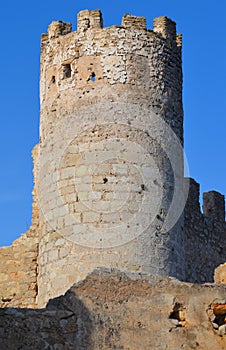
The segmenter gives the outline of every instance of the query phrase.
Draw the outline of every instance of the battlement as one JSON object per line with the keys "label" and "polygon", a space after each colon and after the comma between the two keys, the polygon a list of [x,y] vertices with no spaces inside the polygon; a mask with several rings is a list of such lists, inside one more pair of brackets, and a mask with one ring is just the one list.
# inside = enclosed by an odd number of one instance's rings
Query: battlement
{"label": "battlement", "polygon": [[190,282],[199,282],[212,281],[215,268],[226,260],[225,227],[225,201],[223,195],[215,191],[203,193],[203,213],[201,212],[199,203],[200,191],[200,185],[193,179],[186,179],[189,183],[189,194],[185,209],[185,243],[186,265],[186,280]]}
{"label": "battlement", "polygon": [[48,30],[48,34],[50,39],[59,37],[61,35],[65,35],[71,32],[72,30],[72,24],[67,22],[59,21],[54,21],[49,25]]}
{"label": "battlement", "polygon": [[[97,10],[84,10],[79,12],[77,16],[77,32],[85,32],[88,30],[95,30],[103,28],[103,19],[102,14],[100,10],[96,9]],[[176,42],[179,47],[182,43],[182,38],[181,34],[176,34],[176,23],[170,19],[164,16],[159,17],[154,19],[154,24],[153,33],[157,33],[161,35],[163,39],[168,39]],[[68,34],[72,31],[72,27],[71,23],[60,21],[53,21],[48,28],[48,35],[43,34],[42,38],[44,42],[47,38],[52,39]],[[146,22],[146,18],[142,16],[136,16],[129,14],[125,14],[122,19],[121,26],[126,29],[137,30],[147,30]]]}
{"label": "battlement", "polygon": [[215,221],[220,222],[224,222],[225,220],[225,199],[223,195],[218,192],[214,191],[211,191],[203,193],[203,212],[205,216],[211,218]]}
{"label": "battlement", "polygon": [[185,178],[185,181],[186,185],[189,185],[189,191],[188,195],[187,204],[189,204],[189,210],[190,212],[194,212],[200,214],[201,214],[199,198],[200,198],[200,184],[197,182],[192,178]]}
{"label": "battlement", "polygon": [[[203,216],[207,218],[211,218],[212,222],[216,222],[225,223],[225,196],[220,193],[216,191],[209,191],[202,194],[203,202],[202,208],[203,210]],[[186,178],[185,181],[189,183],[189,193],[188,200],[190,211],[195,213],[202,216],[201,212],[199,200],[200,196],[200,185],[194,179],[190,178]]]}
{"label": "battlement", "polygon": [[102,14],[100,10],[83,10],[78,13],[77,20],[77,30],[80,31],[85,31],[90,28],[91,29],[103,28],[103,23]]}
{"label": "battlement", "polygon": [[172,40],[176,40],[176,23],[167,17],[165,16],[161,16],[159,17],[154,19],[154,32],[161,34],[163,38]]}
{"label": "battlement", "polygon": [[129,14],[125,14],[122,19],[122,25],[124,28],[141,29],[146,29],[146,18],[144,17],[133,16]]}
{"label": "battlement", "polygon": [[[154,19],[154,30],[147,29],[145,17],[125,14],[120,25],[111,26],[103,28],[103,18],[100,10],[85,10],[78,13],[77,20],[77,30],[72,32],[72,24],[61,21],[53,21],[48,28],[48,33],[42,35],[41,47],[42,51],[41,62],[41,82],[40,87],[41,109],[46,108],[50,111],[41,120],[40,135],[43,140],[57,116],[61,117],[69,112],[64,109],[68,105],[63,104],[64,111],[61,110],[59,94],[66,90],[72,92],[75,105],[97,93],[97,99],[100,95],[100,89],[106,89],[118,85],[125,93],[125,85],[133,89],[143,90],[144,100],[153,99],[150,103],[155,108],[157,113],[164,110],[160,106],[157,95],[167,103],[169,95],[172,104],[176,103],[180,109],[182,101],[181,89],[182,85],[181,50],[177,48],[182,44],[180,33],[176,35],[176,24],[165,16]],[[182,124],[182,112],[178,113],[173,112],[162,117],[167,119],[178,136],[183,141]],[[156,70],[156,66],[161,67],[162,74]],[[107,93],[108,97],[112,90]],[[73,89],[77,89],[76,94]]]}

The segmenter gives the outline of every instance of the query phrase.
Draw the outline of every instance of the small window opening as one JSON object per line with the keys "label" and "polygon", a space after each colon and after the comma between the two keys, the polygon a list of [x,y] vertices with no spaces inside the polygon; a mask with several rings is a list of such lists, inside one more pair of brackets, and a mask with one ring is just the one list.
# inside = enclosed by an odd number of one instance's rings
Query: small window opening
{"label": "small window opening", "polygon": [[173,308],[173,310],[170,314],[169,319],[171,319],[177,328],[178,327],[184,327],[186,324],[185,313],[186,315],[186,309],[183,304],[179,303],[176,302]]}
{"label": "small window opening", "polygon": [[94,72],[91,74],[91,81],[94,82],[96,81],[96,76]]}
{"label": "small window opening", "polygon": [[89,18],[85,18],[84,21],[84,25],[87,29],[90,28],[90,19]]}
{"label": "small window opening", "polygon": [[55,84],[56,80],[55,76],[52,76],[51,81],[51,83]]}
{"label": "small window opening", "polygon": [[63,78],[70,78],[71,76],[71,64],[67,64],[63,65]]}
{"label": "small window opening", "polygon": [[109,181],[108,180],[105,176],[105,178],[103,178],[104,185],[105,184]]}

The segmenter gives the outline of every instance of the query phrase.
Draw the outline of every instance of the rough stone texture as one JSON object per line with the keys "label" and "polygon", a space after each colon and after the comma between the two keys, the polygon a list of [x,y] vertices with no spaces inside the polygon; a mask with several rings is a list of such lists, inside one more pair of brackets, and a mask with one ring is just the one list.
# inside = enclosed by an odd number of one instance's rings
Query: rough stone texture
{"label": "rough stone texture", "polygon": [[[186,275],[185,280],[190,282],[201,283],[208,281],[212,283],[215,268],[226,261],[226,239],[225,210],[224,197],[220,193],[213,191],[208,192],[203,194],[203,213],[201,213],[199,201],[199,184],[192,179],[189,179],[190,185],[190,190],[185,210],[185,243],[186,265]],[[216,275],[219,276],[221,270],[220,267]],[[221,277],[217,277],[217,281],[222,281]]]}
{"label": "rough stone texture", "polygon": [[89,350],[111,349],[138,350],[172,350],[179,349],[190,350],[194,349],[201,350],[224,350],[226,346],[226,336],[221,325],[221,333],[215,330],[210,319],[211,310],[217,315],[226,315],[226,310],[216,300],[222,300],[226,294],[226,286],[209,284],[200,286],[180,282],[174,279],[154,276],[121,273],[117,271],[105,270],[101,269],[94,272],[83,281],[71,288],[65,295],[52,300],[48,304],[46,309],[37,310],[21,309],[4,309],[0,310],[1,349],[6,350],[30,349],[41,350],[47,349],[52,350]]}
{"label": "rough stone texture", "polygon": [[211,305],[209,307],[207,313],[210,321],[214,330],[218,335],[222,336],[226,335],[226,299],[218,300],[220,299],[215,299]]}
{"label": "rough stone texture", "polygon": [[[224,197],[216,192],[204,194],[204,214],[201,214],[194,183],[191,179],[189,199],[185,210],[185,226],[183,214],[173,228],[165,234],[161,231],[164,216],[171,203],[175,178],[183,178],[183,167],[182,156],[177,161],[177,171],[173,173],[169,159],[163,149],[167,149],[167,132],[162,138],[161,146],[155,142],[163,128],[148,123],[152,112],[166,121],[183,145],[182,73],[181,64],[181,35],[176,34],[176,24],[166,17],[155,18],[153,31],[147,30],[145,18],[124,15],[121,26],[104,28],[100,10],[79,12],[77,32],[71,32],[70,23],[54,22],[49,26],[48,34],[43,35],[42,44],[40,88],[41,108],[40,133],[40,151],[36,161],[40,176],[37,182],[43,215],[40,216],[40,241],[38,261],[39,267],[38,281],[39,287],[38,303],[41,307],[49,298],[66,291],[74,280],[81,280],[95,267],[106,266],[134,272],[146,272],[172,276],[192,282],[212,281],[214,268],[226,260],[224,209]],[[143,153],[147,152],[152,158],[159,171],[162,193],[158,193],[159,183],[155,181],[154,165],[150,163],[146,170],[147,178],[145,184],[135,169],[138,165],[144,175]],[[123,232],[113,228],[129,222],[134,215],[140,218],[135,227]],[[138,235],[141,224],[151,212],[155,218],[147,230]],[[149,191],[152,197],[153,208],[142,208],[142,201]],[[126,157],[134,162],[120,161]],[[120,244],[115,244],[115,236]],[[75,229],[75,220],[79,229]],[[157,202],[162,196],[162,203]],[[179,199],[177,206],[182,205]],[[106,239],[109,244],[106,250]],[[129,147],[130,142],[134,147]]]}
{"label": "rough stone texture", "polygon": [[[173,172],[167,152],[172,146],[167,130],[152,121],[151,117],[153,113],[160,122],[166,121],[178,138],[179,143],[183,141],[182,75],[181,62],[181,41],[177,40],[175,23],[168,18],[162,17],[154,22],[154,30],[147,30],[145,18],[127,15],[123,17],[121,26],[103,28],[101,12],[97,11],[85,11],[79,12],[77,31],[61,34],[63,28],[70,29],[70,24],[53,22],[49,27],[48,34],[42,37],[42,44],[40,90],[41,110],[40,127],[40,152],[36,159],[39,176],[37,185],[42,213],[40,217],[40,238],[38,262],[39,267],[38,280],[38,305],[44,305],[49,298],[66,291],[74,280],[81,281],[90,271],[99,266],[113,267],[134,272],[146,272],[185,278],[185,267],[183,215],[179,215],[170,231],[161,232],[164,215],[168,212],[173,194],[173,185],[176,180],[180,182],[178,189],[183,186],[183,163],[181,154],[177,155],[176,174]],[[144,206],[149,196],[151,200]],[[136,217],[137,222],[130,223]],[[147,221],[146,227],[141,226]]]}
{"label": "rough stone texture", "polygon": [[226,284],[226,263],[225,263],[223,264],[222,264],[215,269],[214,276],[214,281],[217,283],[222,284]]}
{"label": "rough stone texture", "polygon": [[[168,276],[173,276],[191,282],[211,282],[215,266],[226,261],[225,220],[224,196],[214,191],[203,194],[203,215],[199,203],[199,185],[192,179],[183,179],[183,156],[180,151],[183,140],[182,80],[181,57],[182,36],[176,33],[176,24],[166,17],[155,18],[153,31],[146,28],[146,18],[127,15],[123,17],[121,26],[103,28],[102,16],[99,10],[79,12],[77,32],[72,32],[70,23],[55,21],[49,26],[48,33],[42,35],[41,54],[40,98],[41,102],[40,143],[33,149],[34,169],[33,213],[31,228],[11,245],[0,249],[0,333],[2,350],[89,350],[101,349],[148,350],[173,350],[177,349],[222,350],[226,348],[226,306],[225,263],[215,270],[215,284],[200,285],[181,282]],[[176,193],[181,193],[174,209],[180,214],[168,231],[163,229]],[[184,214],[184,187],[190,187]],[[99,269],[90,274],[93,269],[101,266],[119,269]],[[47,304],[46,309],[36,309]],[[174,137],[169,131],[174,130]]]}
{"label": "rough stone texture", "polygon": [[[96,267],[105,266],[138,273],[154,273],[173,276],[192,282],[212,281],[214,268],[226,260],[225,221],[224,196],[214,191],[204,194],[202,215],[199,203],[199,185],[190,178],[190,190],[185,211],[185,222],[182,214],[177,223],[168,233],[161,230],[172,199],[176,180],[183,182],[183,168],[182,155],[178,160],[175,172],[166,151],[171,150],[171,139],[162,124],[149,117],[153,114],[169,125],[183,145],[182,71],[181,66],[181,35],[176,33],[176,24],[166,17],[155,18],[153,30],[146,29],[146,18],[124,15],[121,26],[104,28],[100,10],[79,12],[77,32],[71,32],[71,23],[56,21],[49,26],[48,33],[42,35],[41,47],[42,51],[41,60],[40,95],[41,102],[40,143],[34,149],[34,190],[32,227],[10,247],[0,248],[1,306],[32,307],[36,305],[44,306],[49,299],[65,293],[72,284],[84,278]],[[137,217],[136,226],[123,231],[114,229],[122,223],[128,224],[133,216]],[[76,222],[80,228],[92,226],[92,230],[77,232],[75,239],[69,235]],[[151,214],[154,218],[147,230],[141,233],[139,229]],[[152,198],[151,205],[141,206],[148,196]],[[110,247],[105,247],[102,241],[107,238]],[[216,280],[222,282],[222,276]],[[177,206],[182,206],[179,199]],[[156,178],[161,179],[159,184]]]}
{"label": "rough stone texture", "polygon": [[28,231],[18,239],[9,247],[1,247],[0,252],[0,307],[35,307],[36,303],[37,287],[37,260],[38,244],[37,240],[31,232],[32,231]]}

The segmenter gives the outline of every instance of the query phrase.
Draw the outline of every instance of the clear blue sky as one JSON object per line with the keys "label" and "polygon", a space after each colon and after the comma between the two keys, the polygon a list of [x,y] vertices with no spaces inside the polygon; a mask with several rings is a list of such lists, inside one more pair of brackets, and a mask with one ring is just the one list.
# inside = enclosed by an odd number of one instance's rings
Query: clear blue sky
{"label": "clear blue sky", "polygon": [[195,178],[201,185],[201,191],[216,190],[226,195],[226,166],[225,162],[226,146],[226,41],[226,0],[219,0],[215,2],[207,0],[174,1],[164,0],[131,0],[98,1],[90,0],[75,1],[69,0],[42,0],[36,1],[20,0],[2,1],[0,6],[1,26],[1,53],[0,57],[1,77],[1,117],[0,162],[1,166],[0,179],[0,245],[7,245],[29,228],[31,217],[31,193],[33,184],[31,150],[38,141],[39,107],[39,74],[40,34],[47,31],[48,25],[54,20],[61,20],[72,22],[75,31],[77,12],[84,9],[101,9],[103,13],[105,26],[120,24],[123,14],[128,13],[147,17],[148,28],[152,28],[152,19],[164,14],[177,22],[177,31],[183,33],[183,57],[184,89],[183,94],[185,118],[185,149],[189,163],[191,177]]}

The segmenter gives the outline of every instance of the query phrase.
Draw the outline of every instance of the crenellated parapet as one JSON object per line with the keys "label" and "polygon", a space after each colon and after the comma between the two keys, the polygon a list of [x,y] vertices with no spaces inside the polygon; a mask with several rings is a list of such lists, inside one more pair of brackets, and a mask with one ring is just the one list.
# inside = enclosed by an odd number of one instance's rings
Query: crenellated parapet
{"label": "crenellated parapet", "polygon": [[84,10],[80,12],[79,11],[77,18],[77,30],[80,31],[85,31],[89,29],[93,30],[103,28],[103,21],[102,14],[100,10]]}
{"label": "crenellated parapet", "polygon": [[186,179],[190,184],[190,189],[185,209],[185,243],[186,265],[186,281],[193,282],[202,283],[206,281],[213,281],[214,269],[220,264],[224,263],[226,260],[226,246],[225,237],[226,233],[225,212],[225,200],[223,195],[215,191],[204,192],[202,198],[203,206],[203,213],[200,208],[200,185],[193,179]]}
{"label": "crenellated parapet", "polygon": [[214,191],[208,191],[210,192],[205,192],[203,195],[203,212],[205,216],[206,217],[212,219],[214,222],[223,223],[225,222],[225,199],[223,195],[218,192]]}
{"label": "crenellated parapet", "polygon": [[[82,32],[89,30],[87,29],[94,30],[103,29],[103,19],[102,14],[100,10],[83,10],[78,13],[77,18],[77,31]],[[164,15],[154,19],[154,25],[153,32],[160,34],[163,38],[168,39],[174,41],[177,39],[177,35],[182,36],[180,34],[176,34],[176,23]],[[142,16],[136,16],[129,14],[125,14],[122,19],[121,27],[133,29],[143,30],[147,30],[146,22],[146,18]],[[72,28],[71,23],[60,21],[53,21],[49,26],[48,31],[48,35],[50,39],[58,37],[61,35],[65,35],[71,32]]]}
{"label": "crenellated parapet", "polygon": [[61,21],[54,21],[49,25],[48,29],[48,33],[49,39],[53,39],[58,37],[62,35],[66,35],[72,31],[72,24],[70,23],[65,22]]}
{"label": "crenellated parapet", "polygon": [[[53,124],[53,120],[57,120],[73,109],[72,103],[68,111],[66,105],[60,106],[60,96],[67,92],[68,97],[73,91],[74,108],[94,98],[96,102],[102,94],[102,90],[110,89],[106,96],[113,95],[113,87],[117,87],[121,94],[125,94],[128,90],[138,91],[145,104],[151,104],[157,113],[167,120],[183,143],[182,121],[183,117],[181,88],[182,89],[181,49],[182,42],[180,34],[176,35],[176,23],[166,17],[159,17],[154,20],[154,30],[146,29],[146,18],[127,14],[123,16],[121,25],[103,28],[102,13],[98,10],[85,10],[78,13],[77,30],[73,33],[71,23],[60,21],[55,21],[50,24],[47,34],[43,34],[41,44],[42,51],[41,62],[40,94],[41,100],[41,122],[40,129],[41,139],[45,138],[45,134],[49,132]],[[163,106],[171,104],[171,113],[165,113]],[[44,118],[42,111],[48,108],[48,119]],[[131,103],[136,101],[130,93],[127,97],[131,96]]]}
{"label": "crenellated parapet", "polygon": [[125,14],[122,19],[122,27],[127,28],[133,29],[137,29],[142,30],[142,29],[146,30],[147,29],[146,24],[146,19],[145,17],[137,16],[133,16],[129,14]]}
{"label": "crenellated parapet", "polygon": [[165,16],[161,16],[159,17],[154,19],[154,32],[161,34],[162,37],[166,39],[168,39],[174,41],[176,40],[176,23],[167,17]]}

